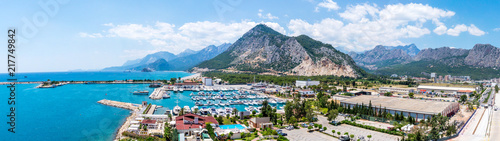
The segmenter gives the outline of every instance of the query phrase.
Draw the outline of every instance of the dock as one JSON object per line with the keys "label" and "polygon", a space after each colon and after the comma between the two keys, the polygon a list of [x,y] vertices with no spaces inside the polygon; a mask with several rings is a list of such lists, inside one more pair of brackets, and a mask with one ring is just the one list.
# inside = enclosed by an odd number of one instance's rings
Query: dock
{"label": "dock", "polygon": [[155,89],[149,97],[151,99],[163,99],[163,95],[165,92],[164,88],[162,87],[158,87],[160,88],[155,88]]}
{"label": "dock", "polygon": [[139,106],[135,106],[135,104],[122,102],[115,101],[103,99],[103,100],[98,101],[97,103],[99,103],[105,105],[121,108],[131,110],[133,111],[138,109],[139,108],[141,107]]}

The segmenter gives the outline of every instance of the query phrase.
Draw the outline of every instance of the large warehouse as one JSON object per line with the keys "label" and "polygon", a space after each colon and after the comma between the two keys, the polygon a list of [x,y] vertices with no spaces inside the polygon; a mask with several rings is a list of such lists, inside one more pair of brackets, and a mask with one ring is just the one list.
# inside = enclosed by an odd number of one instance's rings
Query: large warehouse
{"label": "large warehouse", "polygon": [[347,107],[348,106],[354,107],[357,103],[359,105],[363,104],[367,107],[371,101],[373,107],[378,111],[381,106],[382,111],[384,108],[390,113],[394,115],[397,112],[399,115],[402,111],[405,116],[410,115],[418,120],[426,118],[430,116],[439,114],[440,113],[449,117],[454,115],[459,109],[459,103],[455,102],[445,102],[425,100],[410,99],[404,98],[400,98],[381,96],[363,95],[347,99],[341,101],[341,104]]}

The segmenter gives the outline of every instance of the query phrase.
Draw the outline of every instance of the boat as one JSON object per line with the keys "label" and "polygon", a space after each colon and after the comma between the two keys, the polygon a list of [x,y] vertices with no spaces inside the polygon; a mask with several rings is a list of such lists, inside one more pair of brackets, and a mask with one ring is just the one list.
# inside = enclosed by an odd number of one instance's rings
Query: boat
{"label": "boat", "polygon": [[148,95],[149,93],[150,92],[145,90],[143,91],[134,91],[133,94],[136,95]]}
{"label": "boat", "polygon": [[181,107],[177,106],[175,106],[173,110],[173,112],[176,116],[177,115],[180,113],[181,109]]}
{"label": "boat", "polygon": [[179,88],[179,91],[182,92],[185,90],[183,88]]}
{"label": "boat", "polygon": [[191,108],[190,110],[189,106],[184,106],[183,109],[184,109],[184,113],[191,113]]}
{"label": "boat", "polygon": [[173,89],[174,92],[177,92],[178,90],[177,86],[176,88],[175,86]]}
{"label": "boat", "polygon": [[170,95],[166,93],[165,93],[162,95],[164,99],[169,98],[170,98]]}
{"label": "boat", "polygon": [[152,83],[148,86],[151,88],[157,88],[162,86],[162,84],[160,83]]}
{"label": "boat", "polygon": [[[191,110],[193,113],[198,110],[199,112],[199,107],[197,106],[193,106],[191,109]],[[195,114],[196,114],[196,113],[195,112]]]}

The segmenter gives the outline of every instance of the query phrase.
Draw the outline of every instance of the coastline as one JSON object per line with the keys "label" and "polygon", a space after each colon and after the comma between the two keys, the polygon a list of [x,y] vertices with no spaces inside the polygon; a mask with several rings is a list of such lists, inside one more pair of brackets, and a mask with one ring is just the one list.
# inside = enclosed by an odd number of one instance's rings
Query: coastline
{"label": "coastline", "polygon": [[193,75],[182,77],[181,80],[183,80],[194,79],[201,78],[201,73],[194,73]]}
{"label": "coastline", "polygon": [[114,140],[115,141],[117,141],[121,139],[122,138],[122,134],[125,130],[126,131],[130,124],[130,120],[131,122],[133,118],[137,116],[137,113],[142,106],[133,106],[136,104],[122,102],[109,100],[104,99],[97,102],[98,103],[109,106],[131,110],[131,114],[127,117],[124,123],[118,129],[115,135]]}

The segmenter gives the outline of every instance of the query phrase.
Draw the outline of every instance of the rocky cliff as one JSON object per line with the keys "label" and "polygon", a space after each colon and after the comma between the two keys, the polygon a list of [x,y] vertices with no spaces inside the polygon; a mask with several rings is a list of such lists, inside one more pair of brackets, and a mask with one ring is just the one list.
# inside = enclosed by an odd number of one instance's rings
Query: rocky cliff
{"label": "rocky cliff", "polygon": [[317,75],[330,75],[356,77],[361,75],[363,71],[355,65],[354,61],[347,55],[338,51],[330,45],[314,40],[307,36],[303,35],[295,37],[289,37],[277,32],[263,24],[260,24],[253,28],[245,34],[233,44],[224,52],[217,56],[198,65],[197,68],[222,69],[240,71],[248,71],[261,73],[266,72],[294,75],[304,75],[308,76]]}

